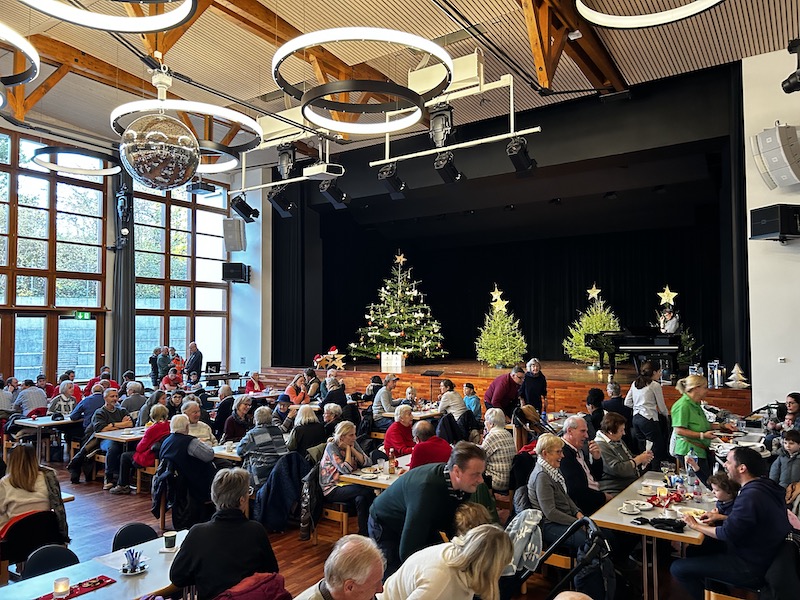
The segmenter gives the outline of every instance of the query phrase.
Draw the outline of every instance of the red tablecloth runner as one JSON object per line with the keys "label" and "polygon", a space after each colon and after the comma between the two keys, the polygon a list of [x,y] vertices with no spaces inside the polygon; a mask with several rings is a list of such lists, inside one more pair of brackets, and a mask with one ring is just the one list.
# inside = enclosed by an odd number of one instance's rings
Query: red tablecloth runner
{"label": "red tablecloth runner", "polygon": [[[100,575],[77,584],[71,585],[69,595],[65,598],[72,599],[100,588],[110,585],[117,581],[105,575]],[[38,600],[53,600],[53,594],[52,592],[35,599]]]}

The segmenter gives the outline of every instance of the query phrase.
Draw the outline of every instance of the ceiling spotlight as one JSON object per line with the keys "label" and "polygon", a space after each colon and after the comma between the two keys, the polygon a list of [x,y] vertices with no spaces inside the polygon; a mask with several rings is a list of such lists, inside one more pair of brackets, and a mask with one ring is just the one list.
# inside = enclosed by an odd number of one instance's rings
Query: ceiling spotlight
{"label": "ceiling spotlight", "polygon": [[292,210],[296,208],[295,204],[286,198],[284,192],[287,186],[285,185],[281,185],[270,189],[267,195],[268,200],[279,215],[283,218],[289,218],[293,217]]}
{"label": "ceiling spotlight", "polygon": [[537,164],[535,160],[530,158],[527,147],[527,140],[523,137],[516,137],[511,139],[506,148],[506,152],[514,167],[516,172],[520,173],[528,171],[536,167]]}
{"label": "ceiling spotlight", "polygon": [[396,200],[405,198],[404,192],[407,188],[407,184],[397,175],[397,165],[395,162],[382,166],[377,175],[378,181],[382,183],[389,192],[392,199]]}
{"label": "ceiling spotlight", "polygon": [[245,222],[250,223],[254,222],[254,218],[257,218],[260,214],[258,210],[253,208],[247,203],[242,195],[237,195],[231,202],[231,207]]}
{"label": "ceiling spotlight", "polygon": [[452,183],[464,180],[466,177],[457,168],[454,163],[453,152],[446,151],[438,154],[434,162],[434,167],[442,179],[446,183]]}
{"label": "ceiling spotlight", "polygon": [[504,210],[510,212],[515,210],[515,205],[513,204],[509,204],[504,206]]}
{"label": "ceiling spotlight", "polygon": [[603,199],[606,200],[610,201],[617,200],[618,198],[618,194],[614,191],[609,191],[603,195]]}
{"label": "ceiling spotlight", "polygon": [[562,204],[562,200],[560,197],[556,197],[549,200],[548,199],[548,204],[550,204],[555,206],[559,206]]}
{"label": "ceiling spotlight", "polygon": [[445,144],[447,137],[453,132],[453,110],[452,106],[446,103],[441,103],[434,106],[429,109],[430,117],[430,126],[429,135],[436,148],[441,148]]}
{"label": "ceiling spotlight", "polygon": [[290,176],[294,166],[296,156],[295,151],[295,147],[291,144],[282,144],[277,147],[278,153],[278,159],[277,168],[282,179],[288,179]]}
{"label": "ceiling spotlight", "polygon": [[338,179],[323,180],[319,186],[319,191],[328,201],[334,208],[338,210],[346,208],[350,200],[346,193],[341,190],[336,183]]}

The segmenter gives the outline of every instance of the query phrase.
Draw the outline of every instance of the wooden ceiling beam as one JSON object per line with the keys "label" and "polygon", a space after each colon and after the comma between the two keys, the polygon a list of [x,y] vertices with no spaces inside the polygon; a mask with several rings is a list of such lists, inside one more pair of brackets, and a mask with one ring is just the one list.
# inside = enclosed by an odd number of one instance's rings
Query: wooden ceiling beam
{"label": "wooden ceiling beam", "polygon": [[164,55],[175,46],[175,45],[186,32],[202,15],[211,5],[213,0],[198,0],[198,4],[197,9],[193,16],[185,23],[179,27],[171,29],[161,34],[163,36],[161,42],[159,49]]}
{"label": "wooden ceiling beam", "polygon": [[[531,44],[531,49],[539,83],[544,87],[550,87],[561,54],[566,53],[578,66],[592,86],[599,88],[613,88],[613,91],[622,91],[628,87],[622,74],[590,23],[581,17],[575,9],[573,0],[517,0],[524,14]],[[567,34],[578,29],[583,36],[567,44]]]}
{"label": "wooden ceiling beam", "polygon": [[60,81],[70,72],[69,66],[62,64],[31,92],[25,99],[23,105],[23,117]]}

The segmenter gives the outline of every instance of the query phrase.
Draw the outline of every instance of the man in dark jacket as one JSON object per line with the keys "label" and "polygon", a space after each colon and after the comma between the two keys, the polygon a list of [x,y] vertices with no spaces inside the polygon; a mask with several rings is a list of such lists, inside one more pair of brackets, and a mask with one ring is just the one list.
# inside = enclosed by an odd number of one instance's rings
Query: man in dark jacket
{"label": "man in dark jacket", "polygon": [[674,578],[689,592],[691,597],[699,600],[704,597],[704,582],[705,578],[718,579],[740,587],[757,588],[762,585],[765,573],[779,552],[782,542],[791,529],[784,500],[784,489],[765,476],[766,466],[764,459],[754,449],[740,446],[728,452],[725,468],[730,479],[742,486],[730,514],[706,513],[699,522],[689,514],[683,517],[687,525],[709,537],[727,542],[727,552],[681,559],[672,564],[671,571]]}
{"label": "man in dark jacket", "polygon": [[170,568],[170,579],[178,588],[195,585],[199,600],[211,599],[255,573],[278,572],[278,564],[263,525],[245,518],[244,510],[249,501],[250,476],[245,470],[237,468],[220,470],[215,476],[211,485],[211,497],[217,509],[210,522],[194,525],[189,531]]}
{"label": "man in dark jacket", "polygon": [[611,498],[599,489],[599,482],[603,473],[603,465],[600,449],[594,440],[589,440],[587,452],[583,449],[588,436],[588,426],[586,420],[577,416],[572,416],[565,420],[563,428],[563,439],[565,443],[560,469],[566,481],[568,495],[581,510],[584,514],[591,515]]}
{"label": "man in dark jacket", "polygon": [[162,443],[159,455],[160,460],[169,460],[187,483],[190,495],[197,501],[204,502],[210,499],[211,484],[215,474],[213,463],[214,455],[214,449],[200,440],[188,434],[189,428],[189,418],[185,415],[181,414],[173,417],[170,421],[170,435],[166,437]]}

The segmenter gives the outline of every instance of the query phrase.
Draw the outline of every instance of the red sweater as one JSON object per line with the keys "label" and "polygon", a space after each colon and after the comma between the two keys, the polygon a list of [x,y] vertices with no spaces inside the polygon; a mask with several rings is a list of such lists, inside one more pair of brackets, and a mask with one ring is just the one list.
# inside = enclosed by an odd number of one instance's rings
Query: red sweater
{"label": "red sweater", "polygon": [[252,393],[260,393],[263,389],[259,381],[258,383],[251,378],[247,380],[245,388],[245,393],[249,394]]}
{"label": "red sweater", "polygon": [[511,407],[515,402],[519,394],[520,386],[514,379],[512,379],[510,374],[506,374],[494,379],[487,389],[484,395],[484,401],[493,407],[502,409],[509,417],[511,413]]}
{"label": "red sweater", "polygon": [[413,438],[412,431],[412,427],[407,427],[398,422],[395,422],[390,425],[385,434],[384,444],[385,452],[388,457],[390,449],[393,448],[396,456],[403,456],[411,453],[415,444]]}
{"label": "red sweater", "polygon": [[142,439],[138,443],[133,458],[134,462],[142,467],[152,467],[155,463],[155,454],[152,450],[152,446],[156,443],[164,439],[170,432],[170,425],[169,421],[163,421],[154,424],[147,428]]}
{"label": "red sweater", "polygon": [[426,464],[435,463],[447,463],[451,454],[452,448],[447,441],[437,436],[433,436],[427,440],[419,443],[413,449],[410,461],[409,468],[412,468]]}

